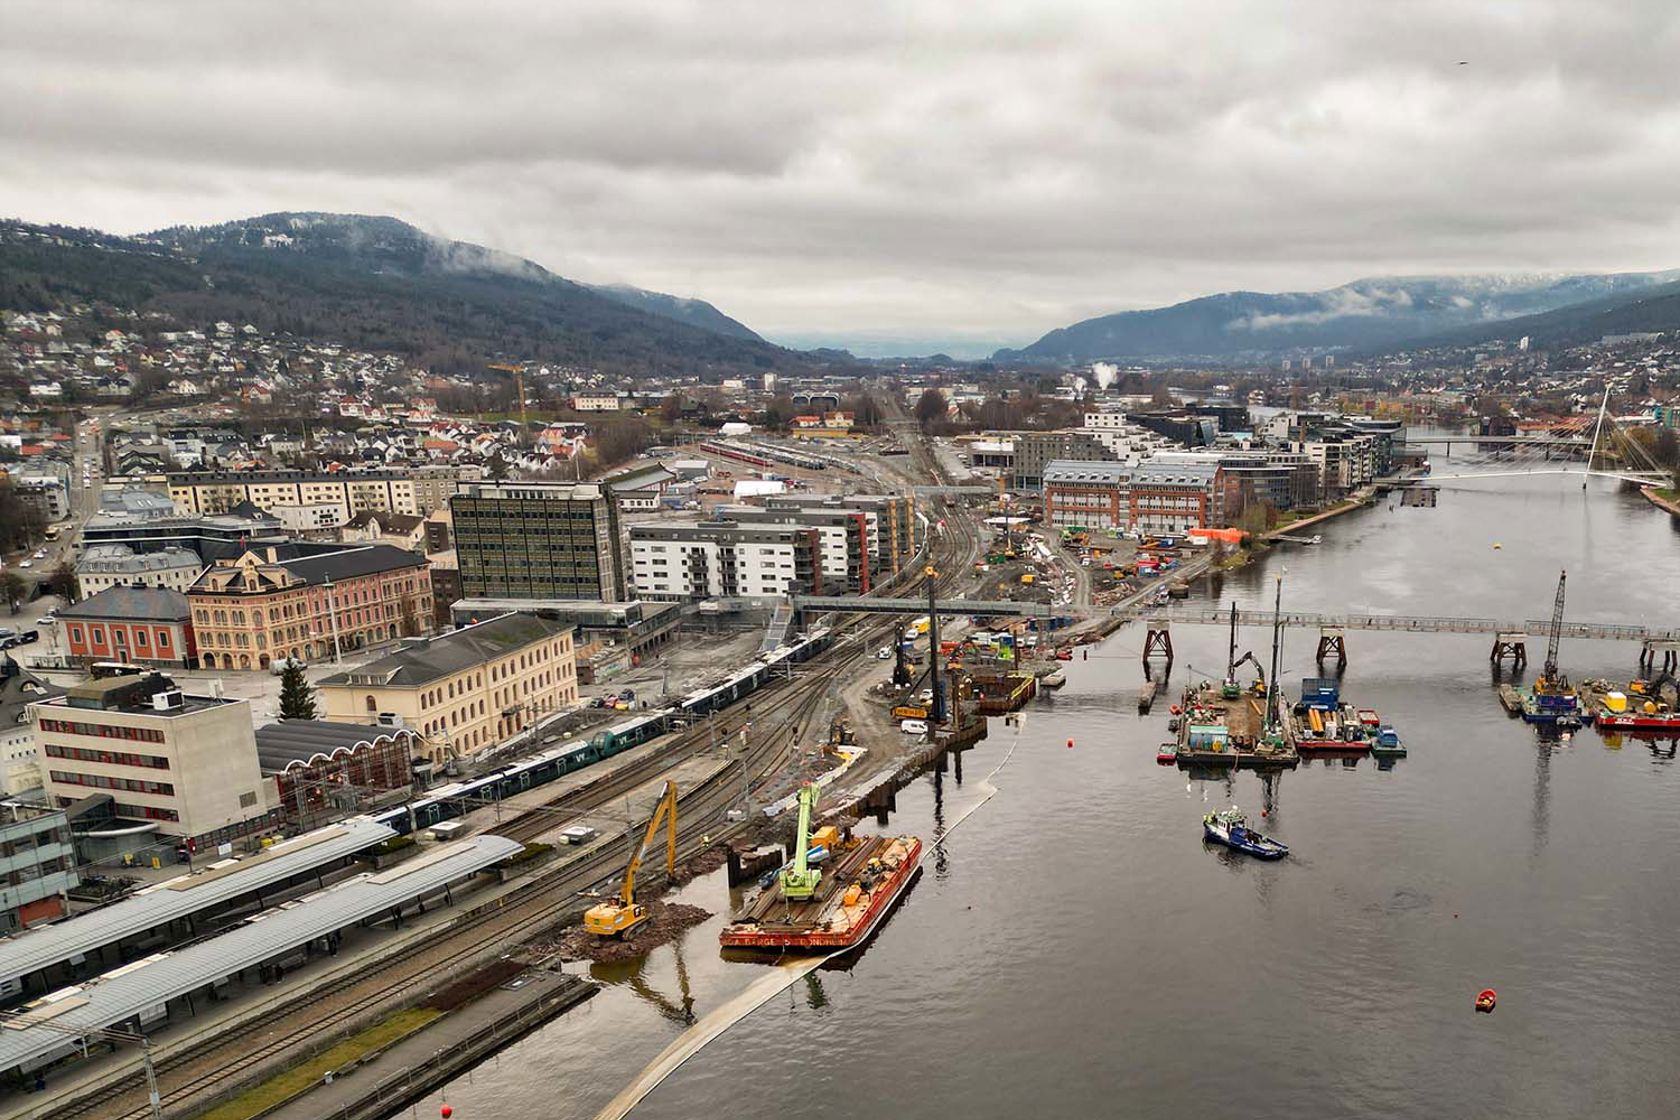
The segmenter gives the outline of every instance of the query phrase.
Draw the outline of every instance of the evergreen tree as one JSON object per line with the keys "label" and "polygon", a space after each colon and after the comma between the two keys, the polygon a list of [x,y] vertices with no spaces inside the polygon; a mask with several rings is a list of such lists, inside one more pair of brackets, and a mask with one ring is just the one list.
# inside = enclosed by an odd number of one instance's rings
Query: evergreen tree
{"label": "evergreen tree", "polygon": [[282,673],[280,701],[280,715],[282,719],[312,720],[318,717],[317,705],[314,690],[306,678],[302,664],[295,660],[289,660]]}

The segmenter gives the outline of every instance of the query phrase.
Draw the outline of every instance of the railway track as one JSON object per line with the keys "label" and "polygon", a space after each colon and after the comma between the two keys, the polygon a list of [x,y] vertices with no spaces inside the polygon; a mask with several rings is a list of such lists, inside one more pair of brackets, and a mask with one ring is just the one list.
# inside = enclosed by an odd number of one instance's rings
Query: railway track
{"label": "railway track", "polygon": [[[634,821],[558,869],[463,915],[413,952],[392,955],[311,989],[305,1001],[252,1017],[222,1039],[178,1053],[166,1052],[155,1062],[164,1114],[195,1110],[261,1076],[284,1055],[311,1052],[368,1020],[452,979],[491,953],[525,941],[582,909],[582,893],[615,880],[622,871],[625,836],[634,834]],[[790,700],[749,743],[741,762],[752,782],[776,770],[807,730],[833,683],[870,656],[876,642],[897,631],[897,621],[859,613],[835,617],[836,642],[794,678],[769,684],[752,695],[757,700]],[[708,718],[715,723],[690,727],[664,748],[493,828],[495,833],[525,842],[624,795],[736,733],[752,718],[751,701]],[[735,766],[724,764],[680,796],[679,847],[691,855],[701,837],[719,831],[717,818],[736,800]],[[101,1120],[146,1120],[151,1109],[135,1078],[115,1083],[53,1111],[54,1120],[96,1115]],[[965,512],[946,509],[956,523],[937,535],[928,551],[939,592],[951,590],[975,553],[975,535]],[[938,465],[923,446],[927,469],[938,477]],[[920,582],[913,580],[903,590],[908,596],[920,593]],[[646,878],[657,887],[662,877],[657,871]]]}

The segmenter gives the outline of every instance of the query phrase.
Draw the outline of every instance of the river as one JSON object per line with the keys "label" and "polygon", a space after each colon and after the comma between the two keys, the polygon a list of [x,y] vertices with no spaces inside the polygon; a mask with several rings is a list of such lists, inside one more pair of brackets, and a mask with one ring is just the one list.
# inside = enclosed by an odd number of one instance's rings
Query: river
{"label": "river", "polygon": [[[900,794],[893,827],[929,835],[979,801],[981,781],[1020,738],[991,798],[942,843],[900,910],[850,970],[816,972],[742,1021],[654,1090],[635,1118],[1070,1117],[1672,1116],[1680,1074],[1670,1052],[1680,1024],[1680,897],[1670,863],[1680,851],[1680,762],[1640,741],[1609,744],[1594,730],[1552,747],[1503,713],[1492,692],[1487,637],[1351,633],[1343,694],[1397,726],[1411,754],[1386,771],[1369,761],[1304,763],[1266,792],[1256,774],[1199,781],[1153,760],[1168,714],[1135,715],[1141,632],[1129,626],[1069,665],[1066,689],[1031,705],[1022,731],[993,722],[992,737],[963,758],[963,777],[927,775]],[[1286,610],[1528,617],[1548,615],[1560,567],[1569,569],[1569,617],[1673,624],[1680,540],[1668,516],[1611,482],[1539,476],[1445,484],[1436,509],[1381,506],[1323,524],[1321,546],[1282,546],[1252,566],[1199,586],[1205,599],[1269,609],[1273,576],[1282,571]],[[681,1030],[676,953],[668,946],[649,957],[636,990],[623,972],[601,972],[607,991],[448,1087],[458,1118],[588,1118]],[[1266,865],[1203,846],[1201,814],[1234,801],[1253,813],[1271,803],[1270,830],[1293,846],[1292,859]],[[758,969],[718,960],[718,918],[691,933],[682,952],[696,1014],[745,986]],[[1628,679],[1638,656],[1630,644],[1565,641],[1561,663],[1571,675]],[[1173,692],[1194,672],[1221,673],[1227,635],[1213,627],[1179,629]],[[1282,680],[1292,693],[1311,666],[1315,633],[1287,633]],[[690,885],[684,897],[721,912],[725,888],[718,876]],[[1239,645],[1267,661],[1270,632],[1254,628]],[[1472,1011],[1482,987],[1500,991],[1494,1015]],[[1545,650],[1530,644],[1530,674]]]}

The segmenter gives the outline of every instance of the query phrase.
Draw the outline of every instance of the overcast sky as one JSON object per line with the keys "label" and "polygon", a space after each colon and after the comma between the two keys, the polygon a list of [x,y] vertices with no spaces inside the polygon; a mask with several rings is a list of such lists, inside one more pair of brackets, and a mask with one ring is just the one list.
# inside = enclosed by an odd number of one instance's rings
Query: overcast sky
{"label": "overcast sky", "polygon": [[0,7],[0,214],[129,232],[289,209],[391,214],[439,234],[519,253],[571,278],[701,296],[778,342],[847,344],[862,352],[986,351],[1092,315],[1231,289],[1308,290],[1380,273],[1680,268],[1680,4],[1652,2],[1107,0],[1086,5],[928,0],[905,3],[583,2],[473,3],[7,0]]}

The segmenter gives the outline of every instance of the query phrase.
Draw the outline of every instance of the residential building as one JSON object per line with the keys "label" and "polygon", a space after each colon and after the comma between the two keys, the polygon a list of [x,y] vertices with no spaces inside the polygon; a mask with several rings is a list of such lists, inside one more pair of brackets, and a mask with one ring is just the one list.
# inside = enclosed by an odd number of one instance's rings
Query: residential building
{"label": "residential building", "polygon": [[571,625],[525,614],[507,613],[434,638],[410,642],[379,660],[324,679],[317,687],[329,720],[359,723],[382,723],[414,729],[426,739],[432,762],[440,765],[454,758],[469,758],[550,715],[574,707],[579,697]]}
{"label": "residential building", "polygon": [[462,475],[455,467],[421,467],[405,470],[315,472],[286,470],[171,473],[166,483],[178,514],[185,516],[225,513],[245,501],[265,510],[277,507],[335,507],[340,514],[339,525],[367,509],[422,516],[448,503]]}
{"label": "residential building", "polygon": [[766,509],[813,509],[861,511],[869,521],[869,535],[877,542],[871,583],[878,583],[899,570],[916,556],[926,533],[918,534],[915,501],[913,495],[815,495],[803,493],[786,493],[764,497],[763,502]]}
{"label": "residential building", "polygon": [[344,542],[383,543],[410,551],[421,551],[425,545],[424,517],[381,511],[364,511],[355,515],[342,528],[341,535]]}
{"label": "residential building", "polygon": [[39,747],[35,740],[28,710],[30,704],[64,694],[62,689],[29,673],[8,655],[0,654],[0,795],[10,797],[23,791],[40,788],[42,784]]}
{"label": "residential building", "polygon": [[1112,531],[1123,531],[1131,524],[1130,483],[1134,467],[1124,463],[1115,463],[1056,460],[1043,467],[1044,520],[1047,525],[1059,529],[1073,526]]}
{"label": "residential building", "polygon": [[626,585],[617,506],[602,483],[506,482],[465,483],[450,504],[463,593],[469,599],[625,601]]}
{"label": "residential building", "polygon": [[1290,444],[1290,450],[1305,454],[1318,468],[1321,491],[1326,501],[1335,501],[1372,482],[1375,471],[1375,448],[1379,438],[1375,435],[1343,430],[1322,430]]}
{"label": "residential building", "polygon": [[743,505],[717,506],[712,512],[713,518],[745,524],[779,524],[815,528],[819,536],[822,575],[826,586],[837,591],[841,588],[856,594],[866,593],[872,588],[875,559],[879,548],[877,519],[863,510],[808,507],[793,509],[768,509]]}
{"label": "residential building", "polygon": [[191,609],[184,594],[171,588],[117,585],[109,587],[57,612],[69,656],[82,663],[113,662],[185,668],[196,668],[197,636],[194,631]]}
{"label": "residential building", "polygon": [[727,520],[697,523],[662,522],[633,526],[629,532],[634,584],[639,597],[663,601],[679,601],[721,597],[768,597],[802,593],[822,593],[821,536],[816,528],[794,525],[766,524],[749,525]]}
{"label": "residential building", "polygon": [[1216,500],[1221,484],[1221,465],[1216,461],[1161,461],[1159,457],[1140,464],[1134,469],[1129,489],[1130,527],[1138,532],[1150,534],[1182,533],[1191,528],[1217,525]]}
{"label": "residential building", "polygon": [[1281,512],[1313,508],[1319,504],[1319,469],[1306,454],[1293,452],[1270,451],[1264,452],[1227,454],[1222,457],[1221,494],[1218,507],[1222,524],[1240,525],[1249,510],[1256,506]]}
{"label": "residential building", "polygon": [[1010,485],[1012,489],[1034,492],[1042,489],[1044,468],[1051,461],[1116,461],[1116,455],[1094,436],[1080,431],[1065,430],[1045,432],[1022,432],[1014,434],[1014,462]]}
{"label": "residential building", "polygon": [[62,809],[97,793],[112,797],[114,814],[121,820],[150,824],[158,834],[183,839],[190,851],[209,850],[274,823],[273,784],[260,773],[248,701],[213,695],[188,695],[163,673],[149,672],[100,678],[68,688],[64,696],[32,704],[31,714],[42,755],[48,803]]}
{"label": "residential building", "polygon": [[1132,412],[1125,415],[1128,421],[1158,434],[1183,447],[1194,448],[1212,446],[1220,429],[1217,415],[1203,415],[1183,409],[1166,410]]}
{"label": "residential building", "polygon": [[70,515],[69,487],[66,479],[55,473],[23,472],[13,478],[15,494],[24,503],[34,508],[46,522],[62,521]]}
{"label": "residential building", "polygon": [[433,630],[434,620],[428,561],[418,554],[382,543],[286,557],[278,547],[248,551],[236,560],[221,561],[205,570],[187,593],[202,668],[234,670],[267,669],[279,656],[311,662]]}
{"label": "residential building", "polygon": [[574,395],[572,400],[573,410],[580,412],[616,412],[621,410],[621,400],[615,393],[583,393]]}
{"label": "residential building", "polygon": [[166,588],[183,592],[192,584],[205,565],[196,552],[176,546],[146,553],[137,553],[130,546],[122,544],[105,544],[88,547],[75,567],[79,591],[85,596],[116,586],[141,586]]}
{"label": "residential building", "polygon": [[16,799],[0,802],[0,933],[11,935],[38,923],[63,917],[69,913],[68,892],[80,884],[72,836],[65,812]]}

